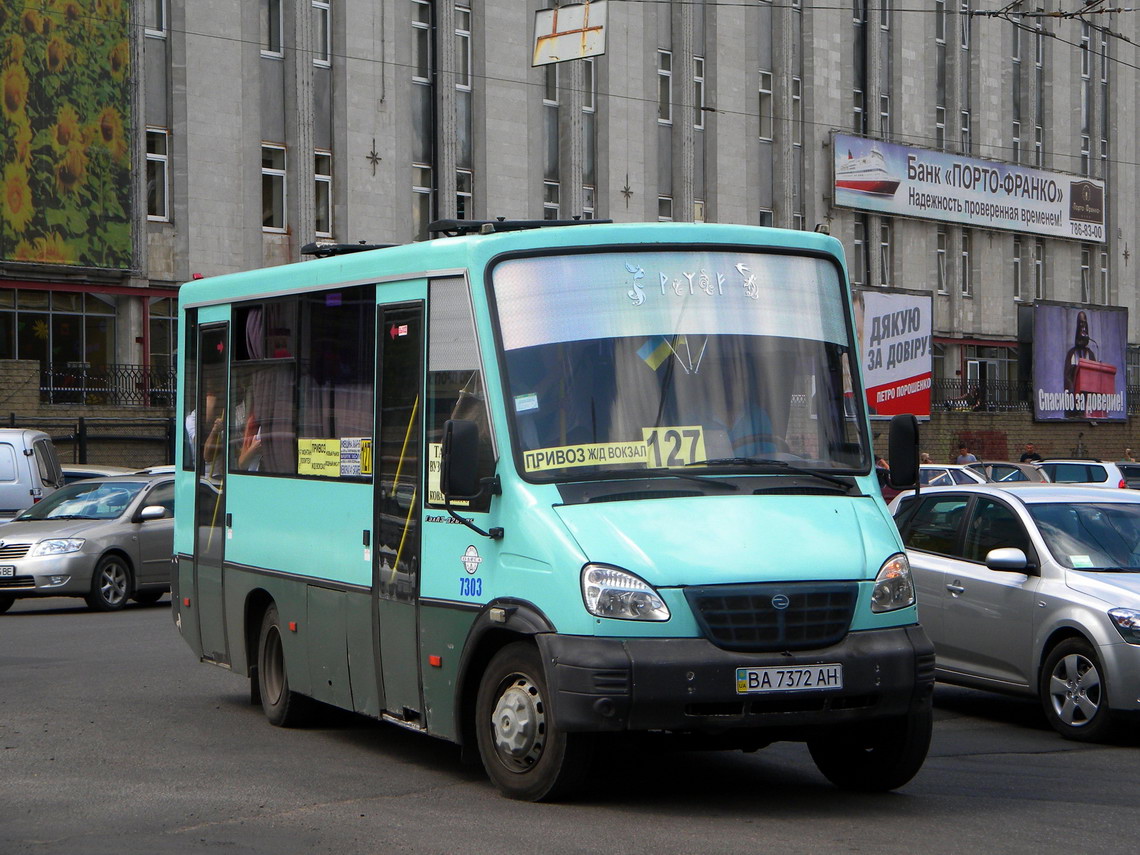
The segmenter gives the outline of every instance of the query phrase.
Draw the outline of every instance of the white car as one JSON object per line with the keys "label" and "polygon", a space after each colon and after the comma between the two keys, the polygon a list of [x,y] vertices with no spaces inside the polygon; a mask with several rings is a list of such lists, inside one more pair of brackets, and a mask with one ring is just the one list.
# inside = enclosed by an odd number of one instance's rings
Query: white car
{"label": "white car", "polygon": [[1084,484],[1095,486],[1125,489],[1129,486],[1124,472],[1116,463],[1095,459],[1045,459],[1036,464],[1054,483]]}
{"label": "white car", "polygon": [[948,486],[959,484],[986,483],[986,479],[983,475],[972,469],[968,465],[948,464],[922,464],[919,468],[919,485],[924,486]]}

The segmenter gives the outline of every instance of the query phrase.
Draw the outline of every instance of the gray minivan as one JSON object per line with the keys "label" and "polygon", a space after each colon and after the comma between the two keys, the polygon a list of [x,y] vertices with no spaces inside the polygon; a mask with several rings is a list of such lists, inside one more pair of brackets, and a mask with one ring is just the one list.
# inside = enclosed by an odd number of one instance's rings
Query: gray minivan
{"label": "gray minivan", "polygon": [[0,523],[11,519],[18,513],[53,492],[64,483],[62,471],[55,448],[50,437],[42,431],[17,428],[0,428]]}

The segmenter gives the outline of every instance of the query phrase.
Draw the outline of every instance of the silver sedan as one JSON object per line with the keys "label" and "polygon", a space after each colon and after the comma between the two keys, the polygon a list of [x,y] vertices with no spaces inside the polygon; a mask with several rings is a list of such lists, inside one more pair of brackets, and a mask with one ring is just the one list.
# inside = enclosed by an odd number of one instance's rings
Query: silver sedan
{"label": "silver sedan", "polygon": [[0,527],[0,614],[7,611],[17,598],[70,596],[83,597],[91,609],[102,611],[120,610],[131,597],[141,602],[155,602],[169,589],[173,544],[174,481],[171,477],[130,476],[86,479],[60,489]]}
{"label": "silver sedan", "polygon": [[1037,483],[959,485],[902,493],[890,505],[907,548],[918,599],[920,620],[935,647],[937,679],[955,684],[1039,697],[1049,723],[1066,738],[1085,741],[1103,740],[1140,708],[1140,493]]}

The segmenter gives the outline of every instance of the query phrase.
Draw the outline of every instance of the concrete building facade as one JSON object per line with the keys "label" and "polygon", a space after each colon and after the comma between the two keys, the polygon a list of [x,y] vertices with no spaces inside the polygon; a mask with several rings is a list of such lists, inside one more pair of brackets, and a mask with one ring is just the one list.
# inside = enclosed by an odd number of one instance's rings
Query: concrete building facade
{"label": "concrete building facade", "polygon": [[[997,383],[1018,380],[1018,307],[1041,300],[1128,308],[1128,341],[1140,343],[1133,253],[1140,244],[1137,216],[1137,18],[1086,3],[1080,17],[1061,0],[983,6],[979,0],[854,0],[845,4],[756,0],[610,0],[605,6],[605,54],[532,68],[536,13],[556,4],[532,0],[123,0],[131,48],[132,262],[98,270],[18,258],[1,245],[0,290],[102,287],[115,311],[114,362],[154,362],[143,346],[170,333],[148,331],[150,302],[133,299],[127,289],[168,297],[186,279],[299,260],[306,243],[396,243],[426,238],[428,221],[451,218],[606,218],[618,221],[699,220],[827,229],[843,241],[855,286],[932,292],[936,380],[982,375]],[[1093,179],[1104,183],[1104,240],[1091,242],[836,206],[833,143],[836,133]],[[1140,385],[1134,347],[1129,347],[1129,385]],[[115,4],[73,1],[88,15]],[[0,358],[27,355],[16,342]],[[27,0],[51,14],[52,0]]]}

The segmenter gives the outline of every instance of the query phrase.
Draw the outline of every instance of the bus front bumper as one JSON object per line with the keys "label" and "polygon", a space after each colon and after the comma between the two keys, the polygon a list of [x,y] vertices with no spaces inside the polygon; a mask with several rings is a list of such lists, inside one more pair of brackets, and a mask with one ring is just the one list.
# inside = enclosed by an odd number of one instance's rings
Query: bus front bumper
{"label": "bus front bumper", "polygon": [[[934,651],[931,643],[919,625],[850,633],[835,646],[812,651],[749,653],[724,650],[701,638],[663,639],[617,639],[546,634],[536,636],[544,659],[555,721],[565,730],[583,732],[648,731],[658,730],[710,734],[739,730],[772,731],[771,739],[802,739],[821,728],[905,715],[917,705],[929,703],[934,683]],[[829,676],[841,674],[842,687],[780,690],[773,685],[786,675],[799,675],[825,665]],[[738,669],[776,669],[760,671],[758,691],[738,691],[738,681],[749,674]]]}

